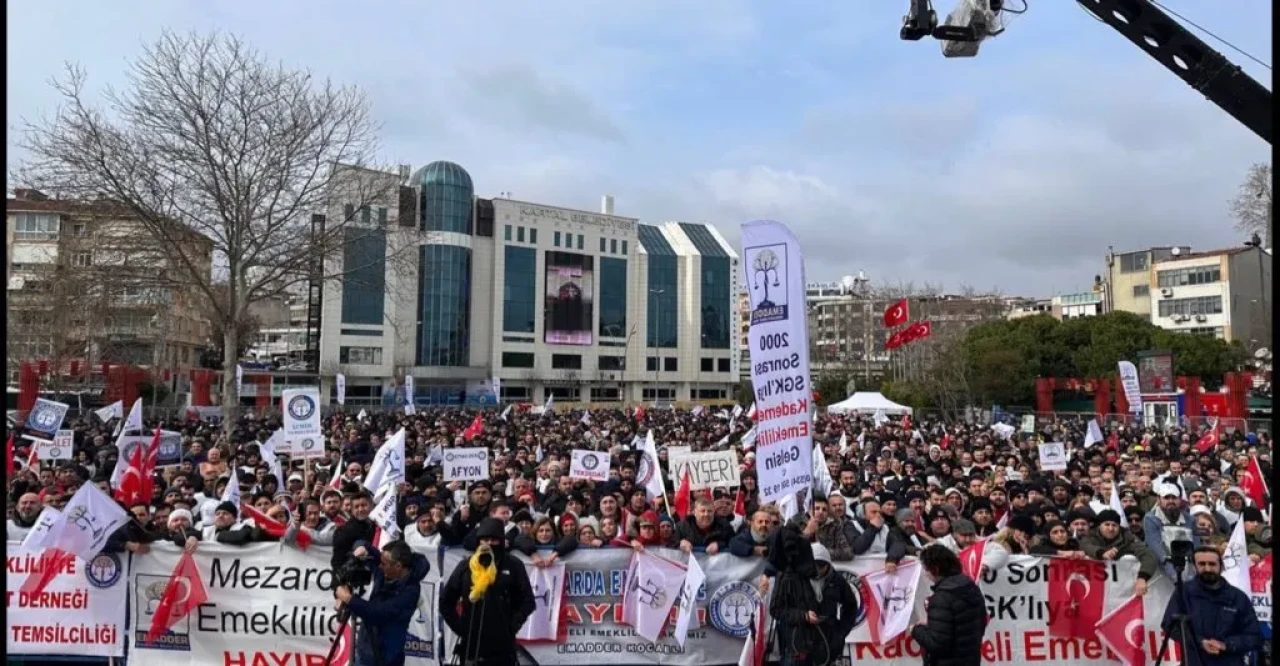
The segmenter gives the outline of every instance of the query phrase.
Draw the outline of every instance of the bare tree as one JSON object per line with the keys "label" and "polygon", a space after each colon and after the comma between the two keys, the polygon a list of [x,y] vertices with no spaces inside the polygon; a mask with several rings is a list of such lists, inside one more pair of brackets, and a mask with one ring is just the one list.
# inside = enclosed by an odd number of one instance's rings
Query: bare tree
{"label": "bare tree", "polygon": [[[23,145],[32,157],[19,173],[23,181],[82,196],[105,196],[130,210],[164,254],[163,269],[197,288],[223,338],[222,404],[227,427],[231,429],[237,397],[233,370],[249,305],[305,280],[336,279],[350,264],[331,271],[346,244],[362,234],[379,232],[369,218],[369,205],[396,201],[396,179],[351,177],[369,171],[378,147],[366,100],[359,90],[314,79],[310,73],[272,64],[235,36],[166,33],[131,64],[129,89],[105,92],[105,109],[87,100],[85,71],[70,65],[66,77],[52,83],[64,102],[54,118],[26,124]],[[191,231],[212,241],[216,278],[182,240]],[[316,224],[313,215],[329,213],[323,224]],[[225,293],[213,286],[225,281]]]}
{"label": "bare tree", "polygon": [[1272,222],[1272,169],[1270,164],[1256,163],[1251,166],[1245,179],[1234,198],[1230,202],[1231,215],[1235,218],[1235,229],[1247,234],[1255,233],[1264,239],[1266,245],[1270,246]]}

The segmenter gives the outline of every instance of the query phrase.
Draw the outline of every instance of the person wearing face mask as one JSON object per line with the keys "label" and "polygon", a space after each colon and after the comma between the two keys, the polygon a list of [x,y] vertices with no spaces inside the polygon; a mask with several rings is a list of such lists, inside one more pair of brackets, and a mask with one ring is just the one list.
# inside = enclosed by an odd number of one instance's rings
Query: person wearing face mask
{"label": "person wearing face mask", "polygon": [[[1262,646],[1261,629],[1249,596],[1222,578],[1222,555],[1212,546],[1196,547],[1192,554],[1195,576],[1184,583],[1184,595],[1174,594],[1170,600],[1163,618],[1162,627],[1180,646],[1184,654],[1194,654],[1196,658],[1188,661],[1197,666],[1236,666]],[[1192,636],[1182,636],[1182,626],[1173,617],[1179,614],[1186,615]]]}
{"label": "person wearing face mask", "polygon": [[778,619],[781,626],[801,628],[786,634],[779,632],[783,662],[796,666],[819,666],[835,663],[843,652],[846,637],[856,623],[859,609],[859,598],[843,575],[835,571],[827,547],[814,542],[810,546],[817,574],[809,582],[814,595],[814,605],[808,610],[789,604]]}
{"label": "person wearing face mask", "polygon": [[987,621],[985,598],[975,583],[963,573],[958,556],[946,547],[936,544],[927,547],[921,552],[920,561],[925,573],[933,583],[932,592],[928,600],[926,621],[909,627],[907,632],[923,650],[922,666],[978,666],[981,662],[982,643]]}
{"label": "person wearing face mask", "polygon": [[503,525],[496,518],[485,518],[476,528],[480,549],[468,559],[460,562],[449,577],[440,594],[438,611],[451,630],[459,637],[456,652],[465,663],[475,663],[487,666],[512,666],[516,664],[516,636],[523,624],[536,609],[536,602],[524,564],[507,551]]}

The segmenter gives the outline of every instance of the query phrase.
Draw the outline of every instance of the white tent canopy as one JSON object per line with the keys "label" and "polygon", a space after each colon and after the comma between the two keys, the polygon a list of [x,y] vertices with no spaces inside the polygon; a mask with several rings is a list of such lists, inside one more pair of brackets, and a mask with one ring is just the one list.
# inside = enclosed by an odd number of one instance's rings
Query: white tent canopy
{"label": "white tent canopy", "polygon": [[834,414],[872,414],[882,410],[884,414],[897,416],[914,414],[912,408],[895,403],[878,392],[858,392],[843,401],[828,406],[827,411]]}

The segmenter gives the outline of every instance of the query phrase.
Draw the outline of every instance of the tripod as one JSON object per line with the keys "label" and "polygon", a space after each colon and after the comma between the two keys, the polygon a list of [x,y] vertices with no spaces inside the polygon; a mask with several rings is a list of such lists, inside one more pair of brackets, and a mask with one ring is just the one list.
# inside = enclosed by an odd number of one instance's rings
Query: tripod
{"label": "tripod", "polygon": [[[1180,612],[1171,615],[1172,624],[1168,627],[1162,627],[1163,636],[1154,666],[1163,666],[1164,658],[1173,634],[1173,626],[1177,628],[1183,655],[1183,666],[1198,666],[1203,663],[1199,640],[1192,627],[1187,613],[1189,609],[1184,586],[1183,571],[1187,564],[1185,560],[1179,562],[1171,558],[1166,562],[1173,566],[1175,574],[1175,597],[1178,601]],[[1191,654],[1195,656],[1194,660],[1190,659]]]}
{"label": "tripod", "polygon": [[[341,609],[339,609],[337,617],[339,629],[333,639],[324,663],[328,666],[332,666],[340,642],[345,628],[348,623],[352,622],[350,608],[344,604]],[[352,654],[352,658],[348,660],[354,662],[354,651],[355,631],[353,625],[352,630],[351,644],[347,647]]]}

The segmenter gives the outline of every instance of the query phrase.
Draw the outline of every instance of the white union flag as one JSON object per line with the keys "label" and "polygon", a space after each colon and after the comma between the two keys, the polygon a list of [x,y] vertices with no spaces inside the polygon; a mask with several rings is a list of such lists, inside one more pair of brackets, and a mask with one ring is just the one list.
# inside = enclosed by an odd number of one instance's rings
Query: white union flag
{"label": "white union flag", "polygon": [[685,567],[666,559],[641,550],[633,555],[626,582],[627,586],[623,596],[623,623],[633,626],[637,634],[651,642],[656,642],[662,630],[666,626],[671,610],[681,591],[686,573]]}
{"label": "white union flag", "polygon": [[562,600],[565,581],[565,563],[558,562],[546,567],[539,568],[526,561],[525,566],[532,589],[536,604],[535,610],[528,618],[517,634],[517,639],[523,641],[557,641],[561,618]]}

